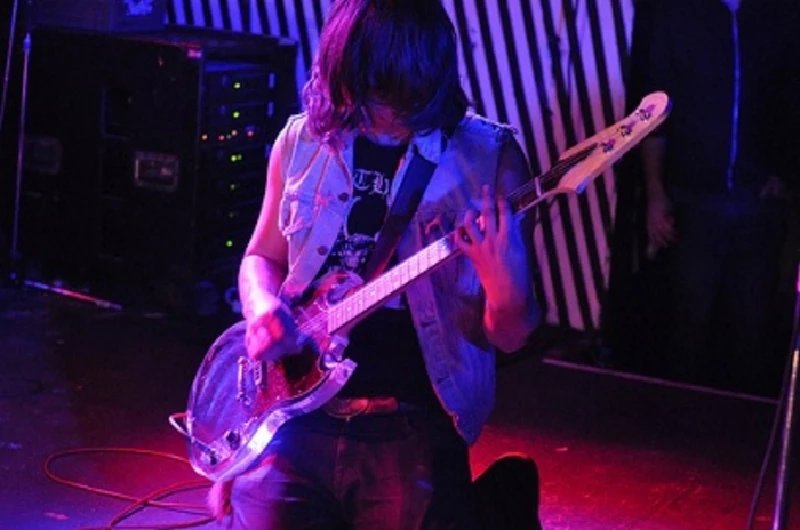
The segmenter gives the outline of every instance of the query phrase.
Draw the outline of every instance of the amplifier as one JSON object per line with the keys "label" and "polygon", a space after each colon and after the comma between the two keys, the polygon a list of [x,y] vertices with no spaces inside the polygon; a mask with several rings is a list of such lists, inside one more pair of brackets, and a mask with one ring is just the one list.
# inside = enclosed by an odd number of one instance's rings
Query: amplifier
{"label": "amplifier", "polygon": [[32,21],[37,25],[105,32],[151,31],[163,28],[166,22],[166,0],[32,0]]}
{"label": "amplifier", "polygon": [[[88,278],[87,283],[107,282],[111,291],[93,290],[100,296],[122,302],[130,293],[176,306],[186,306],[197,283],[217,285],[221,293],[235,282],[236,269],[262,201],[267,157],[277,133],[299,105],[295,71],[297,43],[280,38],[192,28],[172,28],[168,31],[120,34],[36,27],[31,63],[20,244],[23,255],[42,264],[60,278]],[[117,295],[119,285],[129,290]]]}

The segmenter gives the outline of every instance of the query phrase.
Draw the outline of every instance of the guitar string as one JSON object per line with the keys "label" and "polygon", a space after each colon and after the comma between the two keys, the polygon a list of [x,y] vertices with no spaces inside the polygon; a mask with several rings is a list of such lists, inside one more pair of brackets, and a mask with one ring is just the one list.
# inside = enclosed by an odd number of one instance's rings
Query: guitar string
{"label": "guitar string", "polygon": [[[591,154],[598,144],[594,143],[564,159],[560,160],[546,172],[540,176],[535,178],[516,189],[508,195],[508,200],[512,203],[536,190],[537,186],[536,180],[538,177],[540,186],[559,181],[568,170]],[[297,327],[300,333],[305,335],[316,330],[321,331],[328,331],[323,328],[327,324],[329,311],[323,311],[309,319],[303,324]],[[376,305],[378,301],[372,304],[368,304],[368,308]]]}
{"label": "guitar string", "polygon": [[[566,158],[558,161],[548,171],[526,183],[510,193],[507,198],[512,203],[529,194],[533,191],[537,191],[537,180],[540,188],[553,181],[559,181],[569,169],[589,156],[602,142],[606,142],[618,134],[621,129],[613,125],[608,129],[616,128],[609,137],[594,142]],[[325,329],[330,311],[321,311],[297,328],[303,335],[316,329],[324,331],[330,331]],[[548,195],[549,191],[544,193],[535,200],[540,200]],[[368,305],[373,307],[377,302]],[[602,130],[598,136],[603,134]]]}

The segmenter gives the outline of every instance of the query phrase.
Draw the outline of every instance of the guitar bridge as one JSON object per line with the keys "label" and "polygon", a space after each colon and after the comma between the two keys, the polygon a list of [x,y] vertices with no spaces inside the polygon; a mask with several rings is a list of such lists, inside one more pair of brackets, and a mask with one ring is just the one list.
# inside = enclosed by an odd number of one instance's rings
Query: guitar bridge
{"label": "guitar bridge", "polygon": [[248,366],[250,362],[248,358],[244,356],[238,358],[237,367],[238,365],[237,384],[237,400],[241,403],[246,406],[250,404],[247,394],[246,376],[248,371]]}

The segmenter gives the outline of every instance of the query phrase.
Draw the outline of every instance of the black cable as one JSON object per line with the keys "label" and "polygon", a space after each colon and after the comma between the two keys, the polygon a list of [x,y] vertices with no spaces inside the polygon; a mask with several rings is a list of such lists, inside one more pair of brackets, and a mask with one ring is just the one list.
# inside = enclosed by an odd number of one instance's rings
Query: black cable
{"label": "black cable", "polygon": [[[137,530],[141,529],[162,530],[184,529],[197,527],[210,523],[216,519],[209,514],[207,506],[194,504],[161,502],[157,500],[184,491],[210,487],[212,483],[207,480],[196,480],[177,483],[155,491],[144,497],[136,497],[115,491],[90,486],[86,484],[60,477],[51,470],[50,466],[53,461],[70,455],[103,453],[131,454],[170,459],[180,463],[189,464],[188,459],[168,453],[151,450],[130,448],[112,448],[81,448],[60,451],[47,456],[42,465],[43,472],[49,478],[58,483],[77,489],[116,499],[132,501],[132,504],[117,514],[107,525],[99,527],[87,527],[79,530]],[[180,523],[118,526],[120,523],[146,507],[151,507],[181,511],[205,516],[202,518]]]}
{"label": "black cable", "polygon": [[759,473],[756,483],[756,488],[752,497],[746,527],[747,530],[753,530],[757,513],[758,505],[765,485],[768,466],[773,454],[776,445],[776,441],[785,405],[790,377],[792,355],[788,355],[786,362],[786,366],[772,426],[767,444],[767,449]]}
{"label": "black cable", "polygon": [[19,0],[14,0],[10,22],[8,44],[6,56],[6,62],[4,72],[4,79],[3,86],[0,90],[0,132],[2,132],[3,124],[6,111],[11,66],[15,38],[16,22],[18,11]]}
{"label": "black cable", "polygon": [[157,504],[150,501],[180,492],[203,488],[209,486],[207,481],[196,480],[175,484],[154,492],[142,498],[135,501],[132,505],[118,513],[111,521],[108,525],[101,527],[84,527],[77,530],[132,530],[136,529],[155,530],[168,530],[192,528],[203,525],[214,521],[214,517],[208,516],[201,519],[180,523],[137,525],[118,526],[118,524],[147,507],[149,505],[153,506]]}
{"label": "black cable", "polygon": [[781,422],[781,417],[786,399],[786,390],[789,383],[789,375],[790,371],[789,366],[791,359],[791,354],[786,361],[786,369],[777,406],[775,410],[775,419],[772,420],[772,427],[769,433],[769,439],[767,442],[767,451],[761,463],[761,468],[758,473],[758,477],[756,480],[756,488],[750,501],[750,511],[747,517],[747,530],[753,530],[755,523],[758,504],[764,489],[764,485],[767,479],[767,469],[773,453]]}

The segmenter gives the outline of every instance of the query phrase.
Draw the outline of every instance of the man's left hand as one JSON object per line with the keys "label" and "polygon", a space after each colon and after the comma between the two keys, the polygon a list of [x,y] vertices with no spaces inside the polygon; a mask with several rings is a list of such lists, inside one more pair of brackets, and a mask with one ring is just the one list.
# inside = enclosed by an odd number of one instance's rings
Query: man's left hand
{"label": "man's left hand", "polygon": [[456,244],[472,262],[486,293],[488,306],[502,310],[523,309],[528,305],[531,288],[527,249],[522,239],[520,227],[520,219],[515,216],[508,201],[502,197],[494,198],[487,185],[483,187],[482,204],[479,218],[476,212],[471,210],[466,213],[462,225],[456,232]]}

